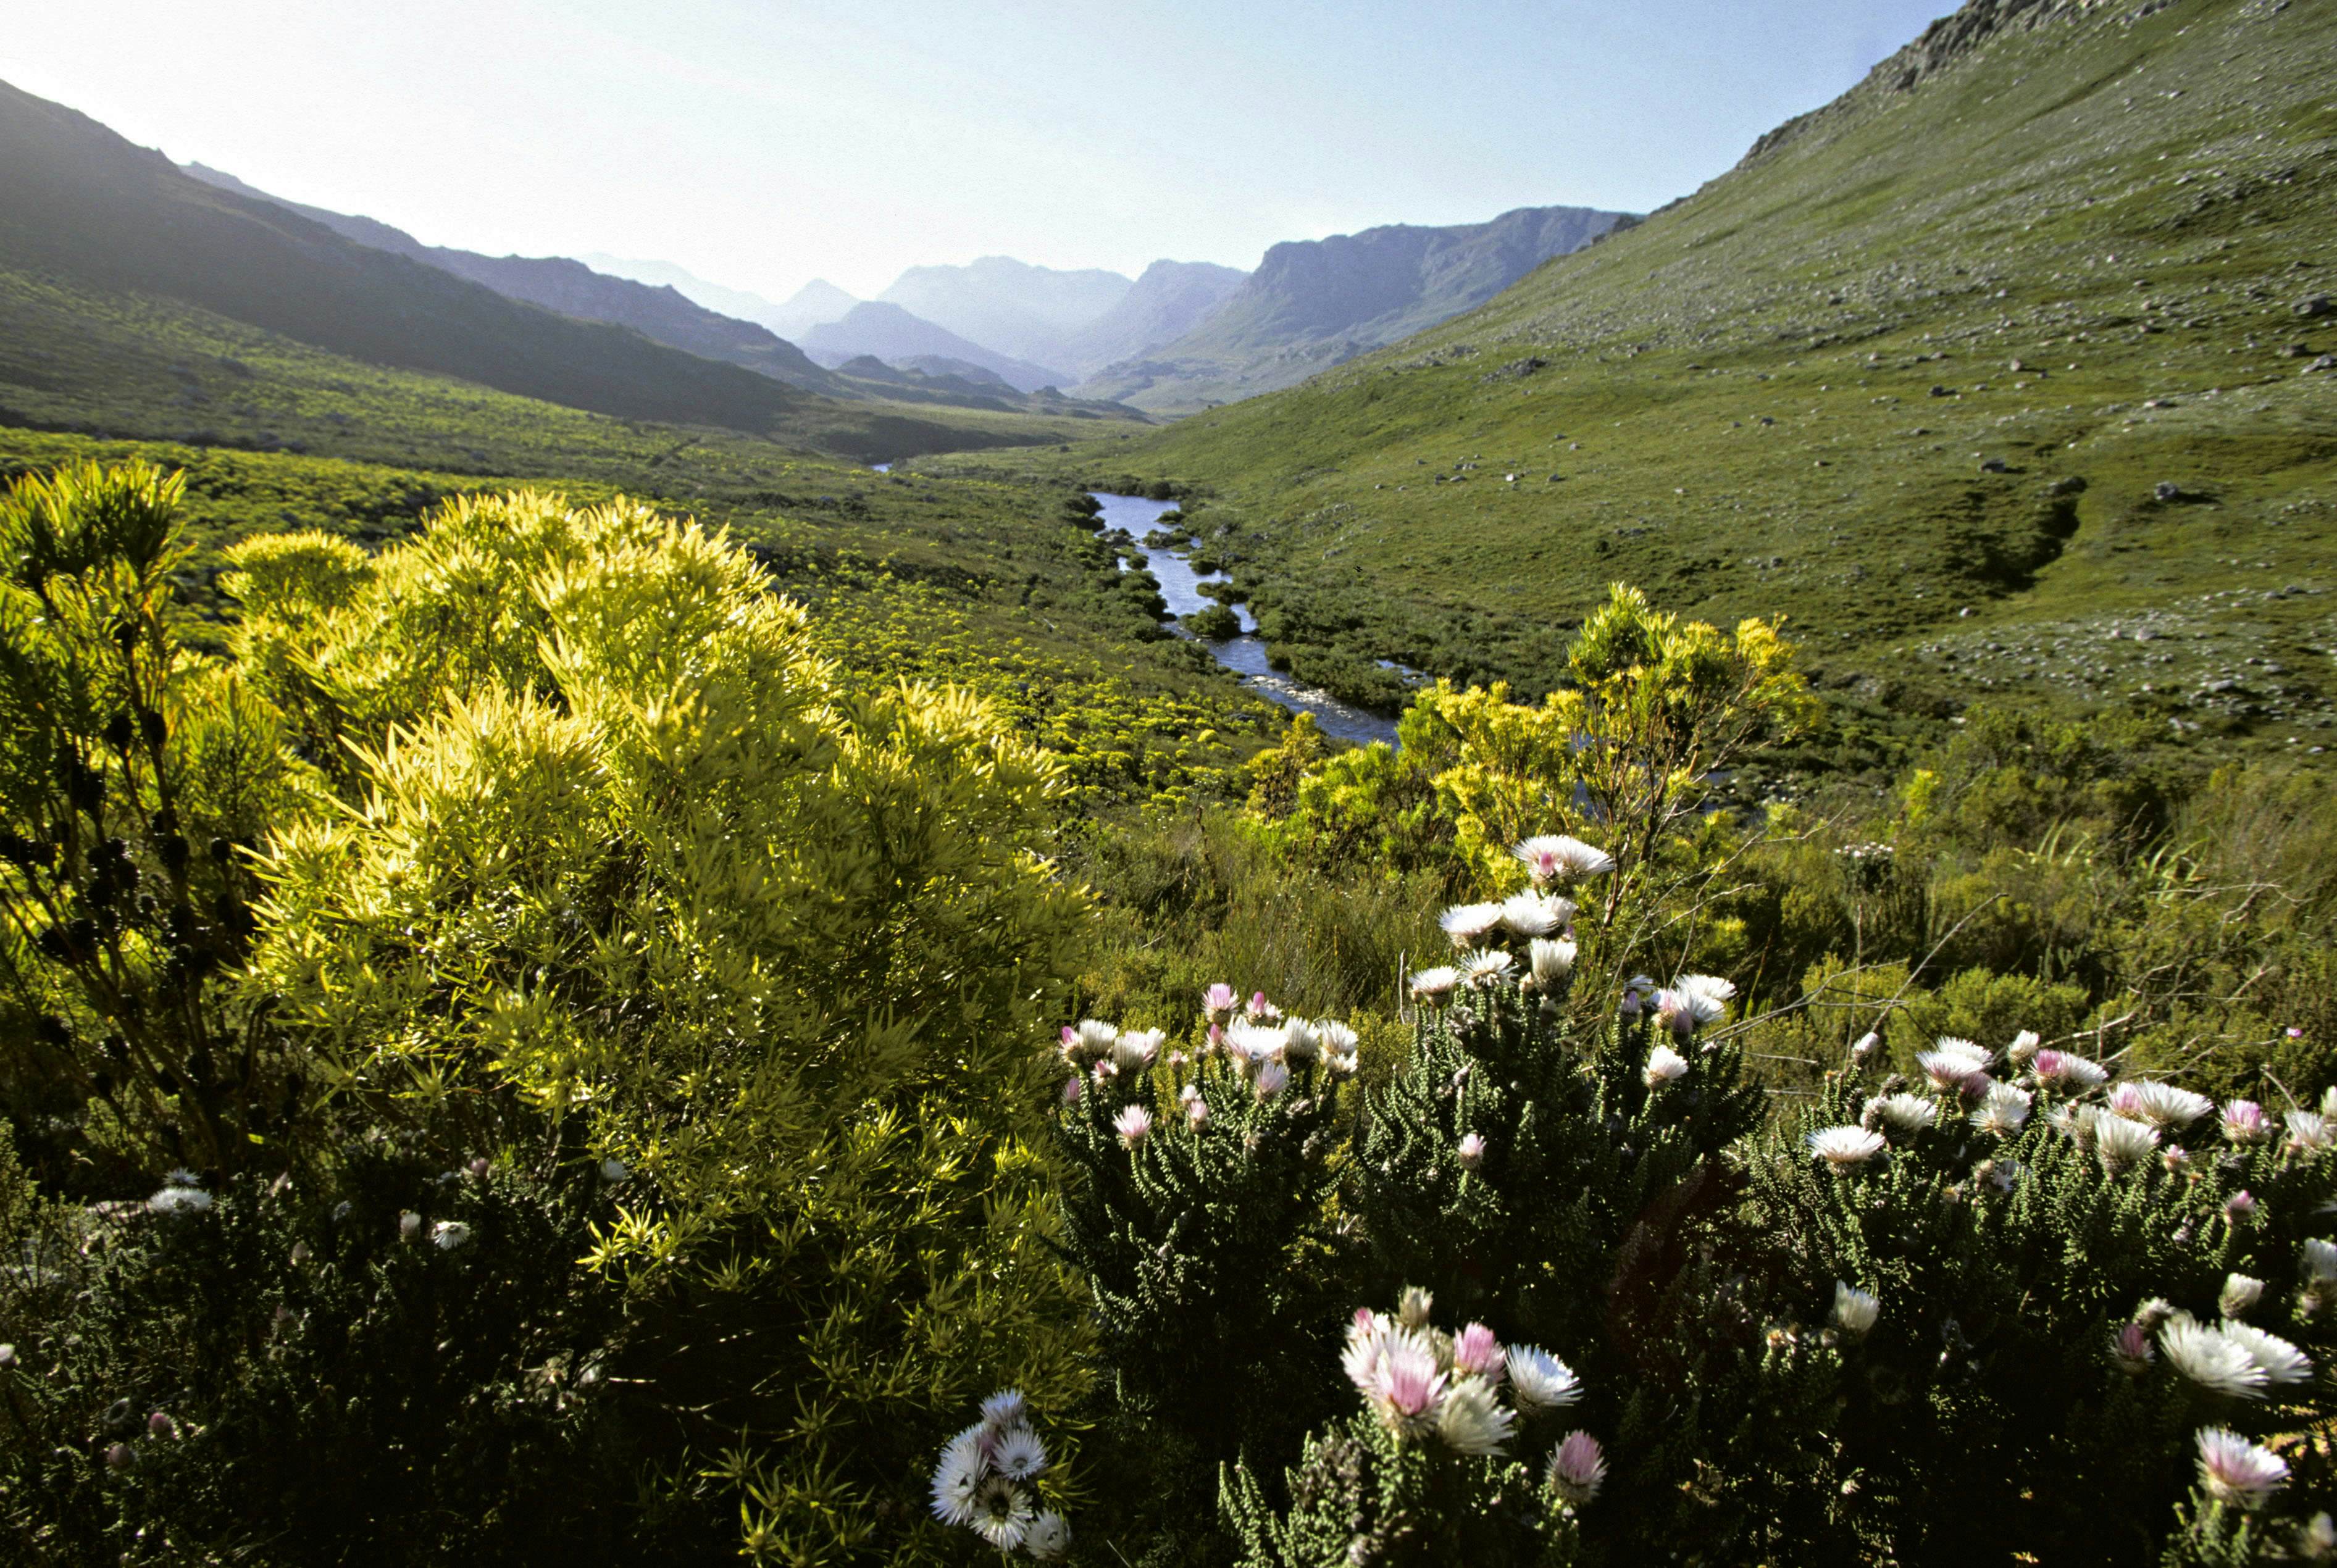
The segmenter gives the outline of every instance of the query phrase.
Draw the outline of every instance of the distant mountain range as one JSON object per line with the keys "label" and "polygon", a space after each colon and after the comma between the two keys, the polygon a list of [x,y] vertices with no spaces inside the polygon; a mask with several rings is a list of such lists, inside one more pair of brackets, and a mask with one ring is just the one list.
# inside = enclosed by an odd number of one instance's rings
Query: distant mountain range
{"label": "distant mountain range", "polygon": [[1055,359],[1084,377],[1113,363],[1177,339],[1199,324],[1241,287],[1249,275],[1237,268],[1205,263],[1162,260],[1154,262],[1109,310],[1061,342]]}
{"label": "distant mountain range", "polygon": [[800,338],[804,352],[824,365],[835,366],[865,355],[897,365],[917,358],[937,356],[977,365],[992,373],[1019,391],[1031,392],[1048,386],[1061,387],[1076,378],[1062,372],[1016,358],[957,335],[893,303],[866,301],[856,305],[838,321],[814,327]]}
{"label": "distant mountain range", "polygon": [[762,326],[780,336],[795,342],[812,327],[840,319],[858,301],[856,297],[824,279],[815,278],[784,302],[777,303],[751,292],[709,282],[670,262],[621,258],[596,251],[580,258],[599,271],[640,282],[669,287],[709,309]]}
{"label": "distant mountain range", "polygon": [[1154,412],[1184,412],[1287,386],[1348,358],[1428,328],[1487,301],[1550,258],[1571,252],[1613,229],[1626,214],[1569,207],[1515,209],[1486,223],[1446,228],[1393,225],[1315,241],[1284,243],[1269,248],[1259,268],[1185,334],[1103,369],[1080,386],[1083,394],[1121,400]]}
{"label": "distant mountain range", "polygon": [[1063,271],[993,255],[963,266],[921,266],[909,268],[878,297],[996,352],[1040,365],[1068,365],[1064,348],[1073,337],[1120,303],[1134,285],[1119,272],[1098,269]]}

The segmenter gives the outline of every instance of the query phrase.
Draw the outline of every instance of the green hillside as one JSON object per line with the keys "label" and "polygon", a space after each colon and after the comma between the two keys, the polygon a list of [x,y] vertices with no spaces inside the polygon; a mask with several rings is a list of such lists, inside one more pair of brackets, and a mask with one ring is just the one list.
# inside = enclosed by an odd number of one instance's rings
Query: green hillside
{"label": "green hillside", "polygon": [[1286,648],[1335,648],[1365,687],[1368,657],[1393,657],[1436,672],[1549,684],[1568,630],[1612,579],[1639,582],[1698,618],[1787,614],[1852,725],[1945,714],[1978,696],[2008,695],[2132,706],[2170,726],[2308,746],[2330,740],[2337,517],[2337,261],[2336,7],[2263,0],[2195,0],[2130,8],[1968,5],[1829,108],[1772,134],[1734,171],[1629,231],[1546,266],[1480,311],[1293,389],[1053,461],[1081,472],[1165,477],[1214,498],[1200,518]]}

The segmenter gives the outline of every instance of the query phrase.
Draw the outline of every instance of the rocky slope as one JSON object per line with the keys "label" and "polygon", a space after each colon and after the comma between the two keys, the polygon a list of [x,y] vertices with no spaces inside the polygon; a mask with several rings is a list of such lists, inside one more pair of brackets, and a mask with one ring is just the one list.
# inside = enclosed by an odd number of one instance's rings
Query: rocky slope
{"label": "rocky slope", "polygon": [[801,344],[806,353],[823,365],[833,366],[862,355],[871,355],[896,365],[919,357],[934,356],[962,361],[991,371],[1019,391],[1032,392],[1045,386],[1062,386],[1074,378],[1061,371],[1023,361],[962,336],[894,303],[872,301],[855,306],[843,318],[806,332]]}

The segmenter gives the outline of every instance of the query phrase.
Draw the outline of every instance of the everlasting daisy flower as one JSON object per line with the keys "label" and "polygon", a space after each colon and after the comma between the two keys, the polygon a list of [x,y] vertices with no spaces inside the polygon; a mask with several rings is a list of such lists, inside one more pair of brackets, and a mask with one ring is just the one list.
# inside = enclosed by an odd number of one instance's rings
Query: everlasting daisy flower
{"label": "everlasting daisy flower", "polygon": [[2227,1333],[2222,1326],[2202,1323],[2186,1313],[2176,1312],[2159,1328],[2158,1344],[2172,1367],[2193,1382],[2219,1396],[2260,1398],[2268,1377],[2248,1346]]}
{"label": "everlasting daisy flower", "polygon": [[2308,1382],[2312,1373],[2312,1361],[2300,1349],[2289,1341],[2250,1324],[2228,1319],[2218,1326],[2225,1338],[2241,1346],[2262,1372],[2266,1385],[2285,1386]]}
{"label": "everlasting daisy flower", "polygon": [[2097,1086],[2107,1078],[2107,1069],[2085,1057],[2058,1050],[2039,1050],[2033,1055],[2032,1068],[2040,1085],[2059,1088],[2081,1090]]}
{"label": "everlasting daisy flower", "polygon": [[1358,1037],[1354,1030],[1343,1023],[1328,1020],[1318,1020],[1315,1027],[1326,1064],[1336,1073],[1352,1074],[1357,1066]]}
{"label": "everlasting daisy flower", "polygon": [[1531,979],[1536,989],[1548,989],[1571,975],[1579,952],[1578,944],[1571,940],[1561,938],[1534,939],[1529,945],[1529,961]]}
{"label": "everlasting daisy flower", "polygon": [[418,1213],[407,1211],[401,1213],[399,1221],[399,1232],[403,1240],[410,1241],[419,1234],[423,1226],[422,1217]]}
{"label": "everlasting daisy flower", "polygon": [[1539,884],[1554,880],[1569,881],[1603,874],[1613,870],[1615,863],[1610,855],[1574,837],[1563,835],[1541,835],[1530,838],[1515,846],[1512,852],[1525,865],[1531,879]]}
{"label": "everlasting daisy flower", "polygon": [[1873,1294],[1838,1280],[1832,1316],[1833,1324],[1853,1336],[1863,1337],[1873,1329],[1879,1319],[1880,1301]]}
{"label": "everlasting daisy flower", "polygon": [[1410,977],[1410,988],[1414,999],[1431,1006],[1438,1006],[1448,998],[1460,983],[1460,971],[1449,966],[1439,966],[1415,973]]}
{"label": "everlasting daisy flower", "polygon": [[1685,1076],[1689,1068],[1688,1061],[1670,1047],[1658,1044],[1650,1051],[1643,1071],[1643,1080],[1649,1087],[1657,1087]]}
{"label": "everlasting daisy flower", "polygon": [[2228,1273],[2219,1296],[2219,1309],[2226,1319],[2242,1318],[2259,1302],[2265,1286],[2263,1281],[2237,1272]]}
{"label": "everlasting daisy flower", "polygon": [[2031,1097],[2027,1092],[2009,1083],[1991,1083],[1969,1119],[1977,1129],[2001,1137],[2008,1137],[2019,1131],[2029,1115]]}
{"label": "everlasting daisy flower", "polygon": [[2115,1115],[2102,1114],[2091,1118],[2090,1126],[2096,1151],[2105,1168],[2115,1173],[2147,1158],[2156,1150],[2159,1135],[2155,1127]]}
{"label": "everlasting daisy flower", "polygon": [[1221,1026],[1230,1022],[1240,1006],[1237,996],[1230,986],[1224,982],[1217,982],[1208,987],[1203,994],[1202,1009],[1210,1023]]}
{"label": "everlasting daisy flower", "polygon": [[200,1174],[187,1167],[175,1167],[165,1174],[163,1180],[164,1185],[176,1186],[199,1187],[203,1183]]}
{"label": "everlasting daisy flower", "polygon": [[2113,1335],[2111,1345],[2112,1359],[2121,1370],[2130,1376],[2140,1376],[2156,1357],[2148,1329],[2138,1321],[2127,1323]]}
{"label": "everlasting daisy flower", "polygon": [[1111,1048],[1115,1065],[1123,1072],[1138,1071],[1151,1066],[1166,1037],[1161,1030],[1123,1032],[1116,1038]]}
{"label": "everlasting daisy flower", "polygon": [[1440,1437],[1456,1452],[1472,1456],[1485,1456],[1501,1451],[1513,1433],[1515,1416],[1498,1401],[1489,1382],[1472,1379],[1458,1385],[1436,1407],[1436,1429]]}
{"label": "everlasting daisy flower", "polygon": [[1258,1069],[1255,1083],[1255,1093],[1257,1099],[1263,1101],[1273,1097],[1280,1093],[1289,1083],[1289,1069],[1279,1061],[1266,1061]]}
{"label": "everlasting daisy flower", "polygon": [[972,1528],[997,1550],[1010,1553],[1021,1547],[1036,1516],[1027,1494],[1002,1476],[991,1475],[977,1486]]}
{"label": "everlasting daisy flower", "polygon": [[1525,891],[1511,896],[1501,902],[1501,928],[1512,935],[1527,938],[1545,938],[1563,930],[1576,914],[1576,907],[1570,901],[1533,891]]}
{"label": "everlasting daisy flower", "polygon": [[1247,1016],[1255,1021],[1272,1023],[1282,1017],[1281,1010],[1268,1000],[1265,993],[1261,990],[1254,993],[1246,1008]]}
{"label": "everlasting daisy flower", "polygon": [[2258,1507],[2289,1478],[2289,1466],[2278,1456],[2226,1428],[2205,1428],[2197,1434],[2198,1468],[2202,1485],[2217,1500],[2248,1509]]}
{"label": "everlasting daisy flower", "polygon": [[1010,1388],[997,1391],[983,1401],[981,1407],[982,1426],[992,1432],[1001,1432],[1016,1426],[1028,1423],[1028,1411],[1026,1398],[1019,1389]]}
{"label": "everlasting daisy flower", "polygon": [[147,1199],[146,1206],[149,1212],[158,1214],[182,1214],[200,1213],[211,1209],[214,1201],[211,1195],[200,1188],[189,1185],[176,1184],[163,1187]]}
{"label": "everlasting daisy flower", "polygon": [[1417,1286],[1407,1286],[1399,1296],[1398,1319],[1405,1328],[1415,1329],[1424,1329],[1428,1324],[1433,1308],[1433,1297],[1430,1292]]}
{"label": "everlasting daisy flower", "polygon": [[1043,1444],[1030,1427],[1018,1425],[1006,1429],[997,1437],[992,1461],[998,1473],[1012,1480],[1022,1481],[1036,1475],[1046,1467],[1048,1461]]}
{"label": "everlasting daisy flower", "polygon": [[1813,1154],[1825,1161],[1837,1172],[1856,1168],[1883,1151],[1886,1143],[1881,1135],[1857,1125],[1840,1125],[1812,1132],[1805,1137],[1805,1144]]}
{"label": "everlasting daisy flower", "polygon": [[1448,1380],[1433,1348],[1420,1332],[1401,1328],[1379,1338],[1365,1379],[1360,1386],[1369,1407],[1384,1426],[1399,1437],[1424,1436],[1435,1424],[1437,1407],[1445,1398]]}
{"label": "everlasting daisy flower", "polygon": [[1849,1051],[1853,1063],[1863,1062],[1869,1058],[1882,1042],[1878,1032],[1870,1031],[1853,1043]]}
{"label": "everlasting daisy flower", "polygon": [[1973,1072],[1986,1072],[1992,1064],[1994,1055],[1970,1040],[1956,1037],[1941,1037],[1935,1042],[1934,1052],[1962,1058],[1969,1063]]}
{"label": "everlasting daisy flower", "polygon": [[1306,1019],[1294,1018],[1286,1021],[1283,1027],[1284,1045],[1280,1058],[1287,1065],[1296,1067],[1311,1065],[1320,1055],[1321,1041],[1314,1025]]}
{"label": "everlasting daisy flower", "polygon": [[2332,1139],[2332,1130],[2331,1119],[2318,1113],[2301,1110],[2290,1110],[2283,1115],[2291,1150],[2312,1152],[2328,1148]]}
{"label": "everlasting daisy flower", "polygon": [[2254,1217],[2258,1207],[2257,1202],[2248,1191],[2243,1190],[2233,1194],[2224,1204],[2223,1213],[2227,1222],[2235,1225]]}
{"label": "everlasting daisy flower", "polygon": [[1456,1148],[1456,1158],[1465,1171],[1474,1171],[1481,1164],[1486,1150],[1486,1142],[1481,1135],[1473,1132],[1462,1135]]}
{"label": "everlasting daisy flower", "polygon": [[1504,1369],[1504,1351],[1491,1329],[1482,1323],[1472,1321],[1453,1339],[1452,1364],[1458,1371],[1482,1378],[1493,1385],[1501,1382]]}
{"label": "everlasting daisy flower", "polygon": [[1547,1475],[1548,1485],[1565,1502],[1580,1507],[1593,1500],[1603,1481],[1606,1466],[1602,1450],[1596,1439],[1585,1431],[1577,1430],[1569,1434],[1553,1452]]}
{"label": "everlasting daisy flower", "polygon": [[2221,1118],[2222,1130],[2228,1142],[2244,1145],[2264,1141],[2273,1135],[2273,1129],[2261,1105],[2255,1102],[2235,1098],[2224,1106]]}
{"label": "everlasting daisy flower", "polygon": [[1039,1562],[1059,1561],[1067,1552],[1072,1536],[1065,1516],[1053,1510],[1042,1510],[1037,1514],[1023,1535],[1022,1549]]}
{"label": "everlasting daisy flower", "polygon": [[1185,1113],[1189,1129],[1196,1133],[1203,1131],[1208,1125],[1211,1118],[1211,1110],[1205,1101],[1197,1097],[1186,1103]]}
{"label": "everlasting daisy flower", "polygon": [[442,1251],[452,1251],[466,1243],[472,1235],[470,1225],[458,1221],[441,1221],[431,1227],[431,1242]]}
{"label": "everlasting daisy flower", "polygon": [[1142,1105],[1129,1105],[1120,1110],[1114,1118],[1113,1125],[1122,1144],[1132,1151],[1140,1145],[1150,1134],[1152,1124],[1149,1113]]}
{"label": "everlasting daisy flower", "polygon": [[1238,1065],[1247,1074],[1267,1063],[1282,1060],[1287,1048],[1288,1036],[1285,1028],[1266,1027],[1245,1021],[1237,1021],[1226,1031],[1226,1043]]}
{"label": "everlasting daisy flower", "polygon": [[1061,1093],[1062,1101],[1067,1105],[1075,1105],[1081,1100],[1084,1091],[1083,1079],[1075,1075],[1067,1079]]}
{"label": "everlasting daisy flower", "polygon": [[1485,902],[1451,906],[1439,916],[1439,922],[1456,950],[1466,950],[1502,927],[1504,908],[1499,903]]}
{"label": "everlasting daisy flower", "polygon": [[1473,989],[1494,983],[1507,977],[1514,962],[1513,956],[1505,950],[1474,950],[1463,956],[1461,965],[1465,983]]}
{"label": "everlasting daisy flower", "polygon": [[1952,1053],[1935,1051],[1918,1054],[1917,1064],[1935,1089],[1953,1093],[1977,1093],[1988,1084],[1988,1075],[1979,1069],[1968,1057]]}
{"label": "everlasting daisy flower", "polygon": [[1553,1410],[1576,1403],[1582,1392],[1578,1377],[1567,1365],[1538,1346],[1511,1345],[1504,1350],[1504,1368],[1513,1400],[1522,1411],[1532,1412]]}
{"label": "everlasting daisy flower", "polygon": [[2309,1279],[2317,1283],[2337,1282],[2337,1243],[2325,1239],[2309,1238],[2303,1242],[2302,1265]]}
{"label": "everlasting daisy flower", "polygon": [[973,1524],[975,1498],[986,1465],[982,1445],[986,1428],[978,1424],[955,1435],[944,1447],[931,1481],[931,1509],[936,1519],[946,1524],[963,1526]]}
{"label": "everlasting daisy flower", "polygon": [[2163,1128],[2185,1126],[2215,1108],[2206,1096],[2161,1082],[2140,1081],[2119,1085],[2109,1096],[2110,1108],[2117,1114]]}
{"label": "everlasting daisy flower", "polygon": [[2027,1064],[2039,1054],[2042,1039],[2037,1032],[2024,1029],[2017,1033],[2007,1051],[2008,1059],[2016,1064]]}
{"label": "everlasting daisy flower", "polygon": [[1911,1134],[1934,1125],[1939,1118],[1936,1102],[1922,1096],[1902,1092],[1882,1097],[1873,1103],[1877,1116],[1895,1130]]}

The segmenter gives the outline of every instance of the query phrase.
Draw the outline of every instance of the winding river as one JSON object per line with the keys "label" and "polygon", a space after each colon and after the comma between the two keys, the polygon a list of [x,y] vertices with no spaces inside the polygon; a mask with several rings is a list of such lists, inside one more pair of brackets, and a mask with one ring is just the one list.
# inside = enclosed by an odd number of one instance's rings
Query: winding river
{"label": "winding river", "polygon": [[[1255,635],[1256,621],[1246,607],[1233,606],[1243,635],[1207,645],[1217,662],[1240,677],[1244,685],[1290,711],[1311,713],[1325,735],[1357,744],[1379,742],[1395,745],[1396,723],[1344,703],[1325,692],[1300,684],[1269,667],[1265,643]],[[1178,502],[1090,492],[1103,507],[1101,521],[1104,530],[1123,529],[1137,541],[1142,561],[1158,580],[1171,616],[1180,618],[1215,602],[1198,592],[1199,583],[1226,580],[1222,573],[1196,573],[1182,551],[1143,548],[1142,540]],[[1191,636],[1178,620],[1170,626],[1178,636]]]}

